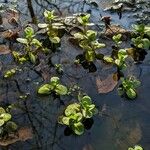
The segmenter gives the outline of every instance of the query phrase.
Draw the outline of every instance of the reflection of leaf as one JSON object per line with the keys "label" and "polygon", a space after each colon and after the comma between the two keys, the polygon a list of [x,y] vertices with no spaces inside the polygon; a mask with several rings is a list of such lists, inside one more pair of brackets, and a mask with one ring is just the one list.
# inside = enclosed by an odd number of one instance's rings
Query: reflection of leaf
{"label": "reflection of leaf", "polygon": [[31,128],[23,128],[19,129],[17,134],[13,135],[11,135],[11,137],[6,138],[8,139],[1,139],[0,141],[0,145],[3,146],[7,146],[14,143],[18,141],[25,141],[29,139],[32,139],[32,132]]}
{"label": "reflection of leaf", "polygon": [[114,77],[114,75],[109,75],[106,79],[102,80],[101,81],[100,77],[97,77],[96,80],[96,85],[99,93],[107,93],[113,90],[116,86],[118,82]]}
{"label": "reflection of leaf", "polygon": [[9,54],[10,52],[10,51],[9,47],[4,45],[0,45],[0,55],[3,54]]}

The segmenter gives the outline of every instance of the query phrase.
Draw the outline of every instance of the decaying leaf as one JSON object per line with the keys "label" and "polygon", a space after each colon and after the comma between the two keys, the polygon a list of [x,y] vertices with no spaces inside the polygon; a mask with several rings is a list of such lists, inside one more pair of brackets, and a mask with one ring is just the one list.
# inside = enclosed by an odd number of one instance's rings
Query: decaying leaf
{"label": "decaying leaf", "polygon": [[9,30],[11,29],[7,30],[3,32],[0,34],[1,36],[2,37],[6,39],[16,39],[18,37],[20,30],[21,29],[15,29],[11,30],[13,29]]}
{"label": "decaying leaf", "polygon": [[107,93],[112,91],[116,86],[118,82],[117,75],[116,74],[113,74],[109,75],[106,79],[102,80],[101,80],[99,76],[96,78],[96,83],[97,89],[99,93]]}
{"label": "decaying leaf", "polygon": [[0,55],[5,54],[9,54],[11,52],[8,46],[4,45],[0,45]]}
{"label": "decaying leaf", "polygon": [[5,11],[3,17],[3,23],[6,24],[4,23],[8,23],[12,24],[14,21],[15,19],[16,23],[19,19],[19,12],[17,10],[11,9],[9,9]]}
{"label": "decaying leaf", "polygon": [[14,135],[14,134],[9,136],[9,138],[1,140],[0,141],[0,145],[3,146],[7,146],[14,143],[18,141],[25,141],[29,139],[32,139],[32,129],[30,128],[22,128],[20,129],[19,129],[17,133]]}

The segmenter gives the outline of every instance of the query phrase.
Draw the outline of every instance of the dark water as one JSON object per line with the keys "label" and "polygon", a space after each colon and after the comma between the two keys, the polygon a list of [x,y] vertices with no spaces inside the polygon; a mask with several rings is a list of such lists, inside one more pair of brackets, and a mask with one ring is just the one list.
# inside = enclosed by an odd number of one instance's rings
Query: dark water
{"label": "dark water", "polygon": [[[93,100],[96,105],[99,109],[106,108],[105,115],[98,115],[94,117],[94,124],[91,130],[86,131],[82,136],[71,136],[67,137],[63,135],[64,127],[57,124],[57,117],[61,114],[64,107],[57,98],[55,101],[51,96],[43,97],[39,97],[37,94],[37,90],[39,85],[43,84],[43,80],[38,73],[31,69],[30,66],[26,66],[23,72],[15,76],[15,79],[19,85],[19,89],[14,79],[7,81],[2,78],[2,73],[8,69],[15,65],[10,55],[0,55],[0,61],[2,64],[2,71],[0,81],[0,98],[1,104],[14,103],[18,103],[26,110],[14,110],[14,118],[19,126],[27,126],[32,128],[34,134],[33,138],[24,142],[18,142],[9,146],[7,149],[14,150],[127,150],[128,146],[133,146],[139,144],[143,146],[145,150],[150,150],[150,91],[150,54],[147,55],[143,64],[129,66],[129,70],[128,74],[134,74],[142,83],[138,91],[138,98],[133,101],[128,101],[119,97],[116,89],[107,94],[98,94],[95,82],[95,78],[98,76],[103,77],[107,77],[110,73],[114,73],[115,69],[104,65],[99,62],[97,64],[99,67],[97,73],[88,73],[81,68],[76,68],[73,64],[74,57],[81,51],[67,41],[68,36],[65,36],[62,42],[61,51],[54,55],[53,60],[56,63],[62,63],[64,67],[64,75],[61,77],[63,82],[70,85],[74,83],[78,84]],[[82,1],[59,1],[33,0],[32,2],[35,15],[41,20],[44,9],[55,9],[63,16],[91,9],[89,5],[82,6]],[[26,1],[19,0],[16,2],[17,8],[21,13],[21,23],[24,25],[32,21]],[[110,6],[111,1],[98,1],[99,3],[100,8],[98,9],[92,8],[92,21],[98,23],[99,23],[99,12],[103,15],[110,14],[102,10],[107,6]],[[120,21],[116,14],[111,14],[113,22],[119,24],[128,29],[134,21],[134,19],[128,17],[129,13],[125,13]],[[30,93],[29,98],[24,102],[17,97],[23,93]],[[54,71],[46,66],[43,66],[43,70],[52,76],[55,75]],[[62,98],[66,105],[72,98]],[[105,42],[109,47],[110,42],[106,40]],[[10,6],[10,1],[6,4]],[[103,51],[106,53],[109,51],[105,50]]]}

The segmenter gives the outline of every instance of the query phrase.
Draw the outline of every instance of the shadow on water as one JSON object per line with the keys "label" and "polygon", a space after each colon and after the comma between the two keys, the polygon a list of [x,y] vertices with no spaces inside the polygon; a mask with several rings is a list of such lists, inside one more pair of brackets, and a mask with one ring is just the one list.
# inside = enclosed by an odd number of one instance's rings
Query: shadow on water
{"label": "shadow on water", "polygon": [[[62,44],[61,51],[54,60],[57,63],[63,63],[65,75],[64,73],[62,77],[63,82],[68,84],[75,83],[79,85],[91,97],[96,105],[102,113],[95,117],[94,116],[94,121],[89,119],[89,123],[85,122],[87,129],[91,127],[91,129],[86,131],[82,136],[78,137],[74,135],[66,136],[64,135],[64,127],[58,125],[57,120],[58,117],[64,109],[64,105],[56,97],[55,101],[52,96],[42,97],[37,96],[37,88],[44,82],[40,74],[28,66],[24,67],[24,71],[17,75],[16,78],[5,82],[1,73],[0,76],[0,100],[3,105],[7,105],[15,102],[21,106],[20,110],[14,110],[14,118],[20,126],[30,126],[33,131],[33,138],[24,142],[18,142],[2,149],[21,150],[101,150],[126,150],[130,146],[141,144],[146,150],[150,150],[150,103],[149,99],[150,95],[149,93],[150,85],[150,66],[149,64],[150,60],[149,53],[143,63],[144,64],[130,66],[130,70],[129,74],[133,74],[141,80],[142,84],[138,91],[140,94],[136,101],[128,101],[119,97],[116,89],[107,94],[98,94],[96,84],[96,77],[100,77],[104,78],[115,72],[114,68],[110,68],[106,65],[100,63],[96,73],[88,73],[82,68],[78,68],[73,65],[70,59],[74,60],[75,56],[79,55],[79,50],[67,41],[68,36],[64,36]],[[110,6],[111,0],[103,1],[98,1],[99,8],[92,7],[87,4],[77,0],[62,0],[28,0],[26,1],[18,0],[15,7],[21,12],[21,24],[24,25],[32,22],[36,23],[37,19],[42,20],[42,14],[45,9],[55,9],[60,16],[65,16],[84,11],[92,10],[92,21],[98,24],[99,22],[100,14],[105,15],[109,15],[109,12],[104,12],[103,8]],[[112,21],[121,25],[126,28],[129,28],[134,21],[132,18],[128,18],[129,12],[122,15],[124,16],[120,21],[117,14],[111,14]],[[2,72],[14,66],[13,58],[9,55],[0,55],[0,62],[2,62]],[[23,101],[18,98],[20,94],[28,94],[28,100]],[[9,0],[4,1],[0,0],[0,4],[10,4]],[[62,98],[65,104],[70,100]],[[113,44],[106,40],[104,43]],[[53,74],[53,70],[50,70],[49,74]],[[68,130],[65,130],[65,133],[68,134]],[[108,51],[103,53],[110,53]]]}

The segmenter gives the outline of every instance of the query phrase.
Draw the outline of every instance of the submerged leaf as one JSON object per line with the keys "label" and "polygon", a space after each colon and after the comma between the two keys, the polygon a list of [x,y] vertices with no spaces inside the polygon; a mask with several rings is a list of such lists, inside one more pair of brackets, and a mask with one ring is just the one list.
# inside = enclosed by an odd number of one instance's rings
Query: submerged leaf
{"label": "submerged leaf", "polygon": [[8,46],[4,45],[0,45],[0,55],[5,54],[9,54],[11,52]]}
{"label": "submerged leaf", "polygon": [[97,88],[99,93],[107,93],[112,91],[117,85],[118,81],[116,80],[114,80],[114,75],[110,75],[106,78],[107,79],[101,80],[99,76],[98,78],[97,76],[96,81]]}

